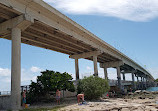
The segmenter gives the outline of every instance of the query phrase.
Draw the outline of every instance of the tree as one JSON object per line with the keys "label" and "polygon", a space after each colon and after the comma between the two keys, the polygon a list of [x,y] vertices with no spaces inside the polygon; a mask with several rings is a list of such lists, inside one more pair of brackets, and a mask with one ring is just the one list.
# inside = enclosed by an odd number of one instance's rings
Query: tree
{"label": "tree", "polygon": [[83,79],[79,81],[77,89],[78,91],[78,93],[84,92],[85,96],[85,98],[90,99],[88,100],[96,99],[100,97],[111,88],[109,86],[108,84],[108,81],[104,79],[98,77],[92,76],[88,77],[86,77]]}
{"label": "tree", "polygon": [[158,82],[158,78],[154,80],[156,81],[154,82]]}
{"label": "tree", "polygon": [[62,90],[67,90],[73,92],[75,91],[75,88],[73,83],[72,80],[73,79],[71,75],[65,72],[63,73],[52,71],[47,70],[42,72],[41,71],[41,75],[37,77],[37,83],[36,83],[32,81],[31,80],[30,90],[28,95],[30,95],[27,97],[32,97],[29,99],[33,100],[30,102],[33,102],[37,100],[38,101],[39,101],[38,98],[42,96],[44,96],[50,92],[55,92],[57,89]]}

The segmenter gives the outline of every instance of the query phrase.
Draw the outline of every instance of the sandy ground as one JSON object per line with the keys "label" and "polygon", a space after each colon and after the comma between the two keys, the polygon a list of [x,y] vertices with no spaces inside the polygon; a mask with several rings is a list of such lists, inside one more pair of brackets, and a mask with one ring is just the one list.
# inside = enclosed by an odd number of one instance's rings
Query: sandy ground
{"label": "sandy ground", "polygon": [[85,102],[88,104],[78,105],[77,103],[77,99],[76,97],[70,98],[66,98],[62,100],[60,105],[57,105],[56,102],[49,103],[43,104],[45,103],[38,103],[30,106],[30,108],[46,108],[53,109],[53,107],[62,107],[57,110],[60,111],[158,111],[158,92],[149,92],[145,91],[145,92],[138,91],[134,93],[129,93],[129,94],[121,98],[105,98],[105,95],[102,99],[94,101],[89,101]]}
{"label": "sandy ground", "polygon": [[87,102],[87,105],[81,105],[75,104],[64,107],[58,110],[59,111],[158,111],[158,97],[157,97],[154,99],[125,99],[121,98],[113,99],[103,99],[99,102]]}

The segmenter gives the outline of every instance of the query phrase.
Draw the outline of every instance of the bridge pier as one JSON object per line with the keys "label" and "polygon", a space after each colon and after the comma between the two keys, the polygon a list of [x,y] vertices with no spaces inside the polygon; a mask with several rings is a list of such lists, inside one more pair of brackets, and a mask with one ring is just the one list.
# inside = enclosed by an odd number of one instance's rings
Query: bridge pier
{"label": "bridge pier", "polygon": [[75,70],[76,76],[76,80],[79,80],[79,66],[78,59],[75,59]]}
{"label": "bridge pier", "polygon": [[125,73],[123,71],[122,76],[123,74],[123,79],[125,82]]}
{"label": "bridge pier", "polygon": [[143,76],[143,91],[145,88],[145,78]]}
{"label": "bridge pier", "polygon": [[107,69],[108,68],[104,67],[104,76],[106,80],[108,80],[108,76]]}
{"label": "bridge pier", "polygon": [[143,89],[143,77],[141,75],[141,89]]}
{"label": "bridge pier", "polygon": [[138,76],[136,76],[137,78],[137,89],[140,89],[139,84],[139,80]]}
{"label": "bridge pier", "polygon": [[118,66],[116,67],[117,71],[117,76],[118,82],[118,86],[121,92],[122,87],[121,78],[120,66]]}
{"label": "bridge pier", "polygon": [[147,77],[145,75],[145,89],[147,89]]}
{"label": "bridge pier", "polygon": [[94,76],[98,76],[98,71],[97,60],[97,56],[93,56],[93,60],[94,70]]}
{"label": "bridge pier", "polygon": [[132,82],[133,90],[136,90],[136,86],[135,82],[134,73],[132,71],[131,75],[132,73]]}
{"label": "bridge pier", "polygon": [[16,110],[16,109],[20,109],[21,105],[21,92],[20,88],[21,82],[21,29],[17,28],[12,28],[11,32],[12,40],[12,53],[11,68],[11,109]]}
{"label": "bridge pier", "polygon": [[[6,107],[9,109],[15,110],[19,110],[21,107],[21,75],[21,32],[23,31],[33,23],[34,23],[34,19],[30,16],[23,14],[24,15],[20,15],[14,18],[12,18],[0,24],[0,33],[9,33],[11,32],[12,47],[11,60],[11,94],[10,103],[6,103],[11,105]],[[9,29],[11,30],[8,30]]]}

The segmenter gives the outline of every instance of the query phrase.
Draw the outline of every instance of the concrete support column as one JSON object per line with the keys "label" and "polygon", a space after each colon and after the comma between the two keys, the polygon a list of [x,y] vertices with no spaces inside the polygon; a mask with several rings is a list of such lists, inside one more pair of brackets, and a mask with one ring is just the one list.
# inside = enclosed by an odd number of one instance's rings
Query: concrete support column
{"label": "concrete support column", "polygon": [[143,90],[143,77],[141,77],[141,87]]}
{"label": "concrete support column", "polygon": [[97,56],[93,56],[93,60],[94,68],[94,76],[98,76],[98,72],[97,61]]}
{"label": "concrete support column", "polygon": [[79,80],[79,70],[78,59],[75,59],[75,70],[76,76],[76,80]]}
{"label": "concrete support column", "polygon": [[122,87],[121,80],[121,75],[120,68],[119,66],[115,68],[117,68],[117,74],[118,82],[118,86],[121,91]]}
{"label": "concrete support column", "polygon": [[145,84],[145,90],[147,87],[147,80],[145,76],[145,82],[144,80]]}
{"label": "concrete support column", "polygon": [[125,82],[125,73],[121,73],[123,74],[123,79]]}
{"label": "concrete support column", "polygon": [[138,75],[137,77],[137,82],[139,82]]}
{"label": "concrete support column", "polygon": [[12,110],[17,109],[15,110],[20,109],[21,105],[21,88],[20,90],[21,82],[21,30],[18,28],[12,28],[11,32],[12,42],[12,52],[11,67],[11,109],[14,109]]}
{"label": "concrete support column", "polygon": [[148,77],[146,77],[146,83],[148,89],[149,86]]}
{"label": "concrete support column", "polygon": [[145,88],[144,83],[145,80],[143,76],[142,78],[143,80],[142,79],[142,84],[143,90]]}
{"label": "concrete support column", "polygon": [[134,75],[134,73],[132,73],[132,80],[133,90],[137,89],[136,88],[135,80]]}
{"label": "concrete support column", "polygon": [[106,80],[108,80],[108,76],[107,69],[108,68],[104,67],[104,76]]}
{"label": "concrete support column", "polygon": [[137,89],[141,88],[139,86],[139,79],[137,75]]}

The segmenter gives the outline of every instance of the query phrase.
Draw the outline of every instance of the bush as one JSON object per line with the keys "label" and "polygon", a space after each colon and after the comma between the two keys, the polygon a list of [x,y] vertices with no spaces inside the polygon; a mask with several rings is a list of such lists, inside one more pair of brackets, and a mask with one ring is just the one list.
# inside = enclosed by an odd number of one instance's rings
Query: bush
{"label": "bush", "polygon": [[111,88],[109,87],[108,82],[108,81],[104,79],[98,77],[90,76],[91,77],[86,77],[83,79],[79,81],[77,89],[78,93],[84,92],[85,98],[90,100],[94,99],[98,99],[100,97]]}

